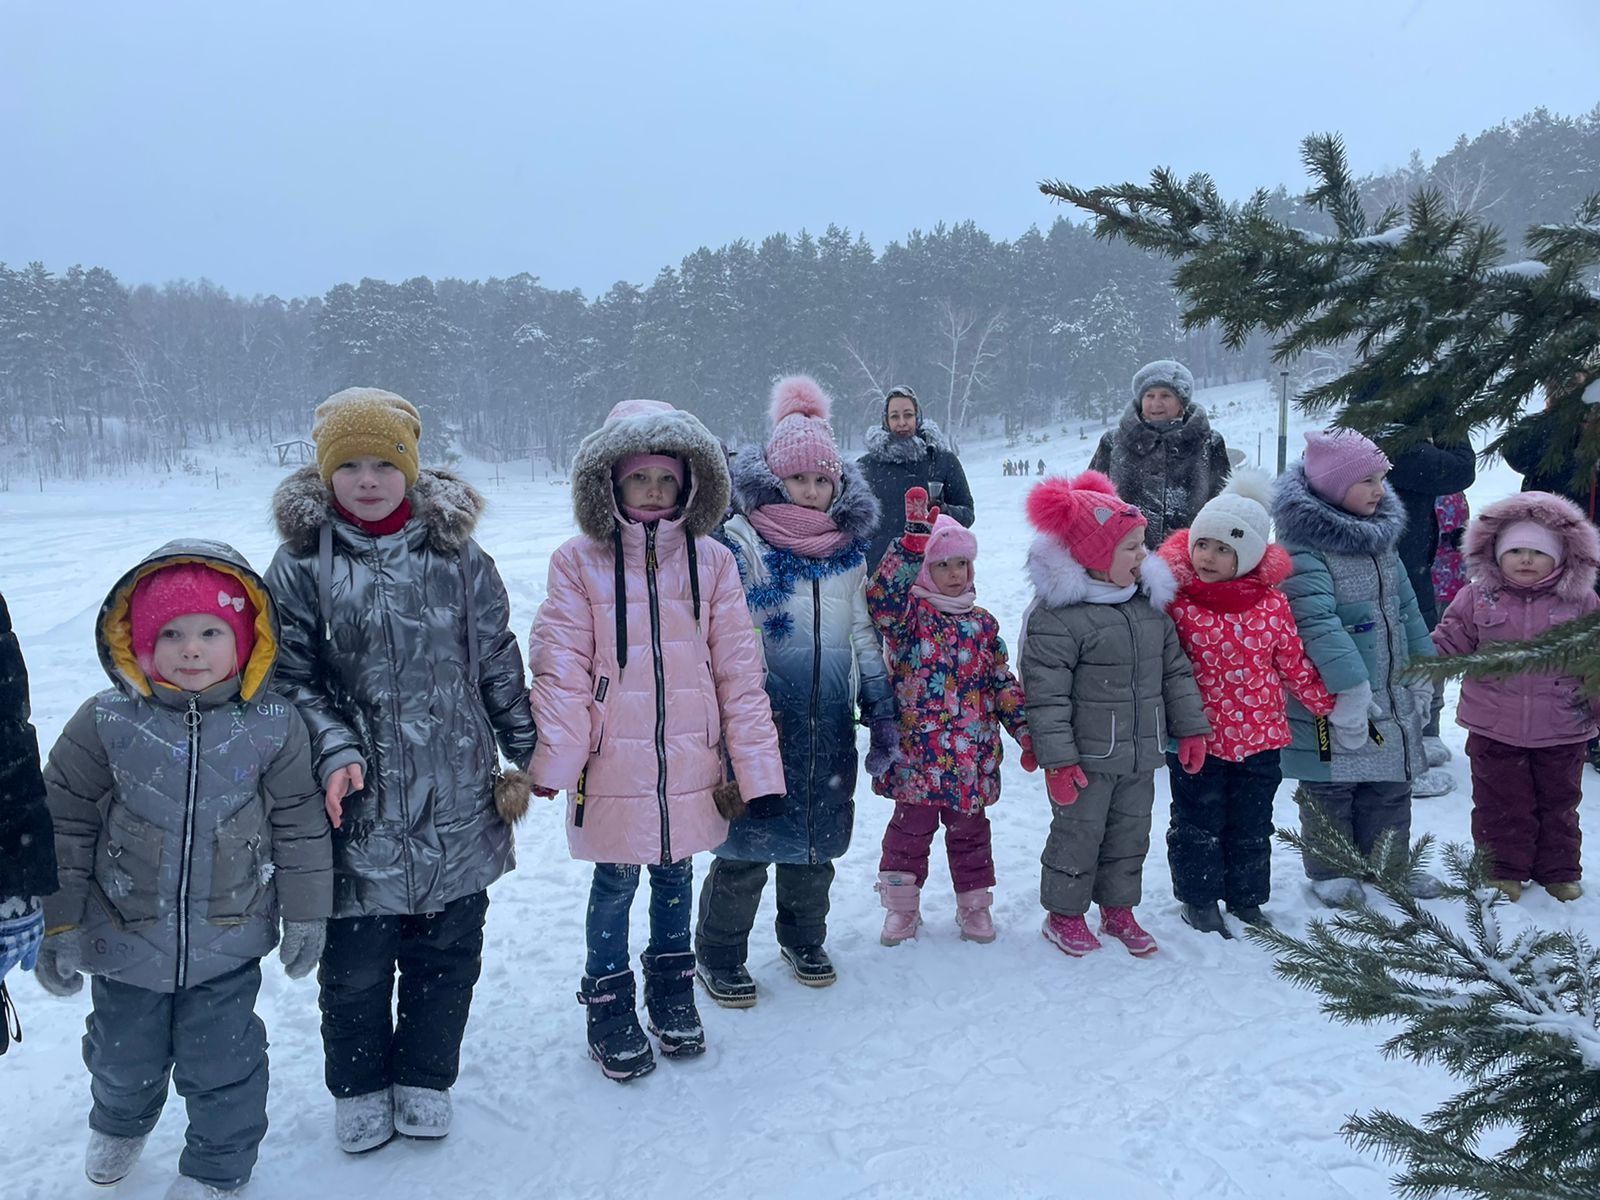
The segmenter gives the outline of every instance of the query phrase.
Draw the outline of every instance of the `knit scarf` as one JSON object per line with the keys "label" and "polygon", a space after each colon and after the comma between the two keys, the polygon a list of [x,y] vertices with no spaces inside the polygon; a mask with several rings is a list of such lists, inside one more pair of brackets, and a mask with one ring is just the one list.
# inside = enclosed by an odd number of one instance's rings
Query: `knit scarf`
{"label": "knit scarf", "polygon": [[830,556],[850,543],[851,535],[839,529],[830,514],[789,503],[774,503],[753,508],[747,515],[750,524],[768,545],[809,558],[822,558]]}
{"label": "knit scarf", "polygon": [[914,583],[911,589],[913,595],[923,600],[938,611],[946,615],[955,616],[967,613],[975,606],[975,590],[970,584],[963,592],[955,596],[948,596],[936,590],[925,587],[920,583]]}
{"label": "knit scarf", "polygon": [[386,517],[378,521],[365,520],[348,511],[335,500],[332,505],[338,515],[367,534],[375,536],[384,536],[397,532],[403,528],[412,515],[411,503],[408,498],[403,498],[399,505]]}
{"label": "knit scarf", "polygon": [[630,520],[636,523],[645,524],[666,519],[672,519],[680,512],[680,506],[674,506],[669,508],[651,509],[640,508],[624,505],[620,505],[623,514]]}
{"label": "knit scarf", "polygon": [[1100,604],[1117,604],[1125,602],[1133,597],[1137,589],[1137,581],[1124,586],[1119,586],[1107,581],[1100,580],[1091,576],[1086,579],[1087,587],[1085,602]]}

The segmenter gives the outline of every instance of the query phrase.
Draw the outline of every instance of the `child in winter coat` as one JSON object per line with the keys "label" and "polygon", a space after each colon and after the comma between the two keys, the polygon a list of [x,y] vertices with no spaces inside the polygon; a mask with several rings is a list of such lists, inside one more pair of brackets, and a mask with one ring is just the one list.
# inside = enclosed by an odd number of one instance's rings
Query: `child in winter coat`
{"label": "child in winter coat", "polygon": [[318,460],[285,479],[274,496],[274,517],[283,542],[265,576],[284,619],[281,680],[305,716],[334,834],[334,910],[319,974],[326,1084],[335,1099],[335,1136],[341,1149],[353,1154],[381,1146],[396,1134],[439,1139],[449,1131],[462,1039],[481,962],[488,886],[514,865],[511,821],[527,807],[526,776],[498,774],[499,751],[519,767],[528,764],[535,740],[520,649],[508,627],[509,601],[493,562],[470,536],[485,504],[474,488],[447,471],[418,467],[421,418],[404,398],[378,389],[352,387],[317,407],[313,434]]}
{"label": "child in winter coat", "polygon": [[721,447],[697,419],[662,402],[635,400],[619,403],[579,447],[572,469],[574,511],[581,533],[561,546],[551,558],[547,593],[532,628],[533,706],[541,732],[532,770],[537,792],[569,792],[567,835],[572,857],[595,862],[586,922],[587,960],[578,1000],[586,1006],[589,1050],[607,1077],[624,1082],[654,1069],[654,1053],[638,1021],[628,942],[629,914],[644,865],[650,874],[650,940],[642,960],[649,1027],[668,1058],[701,1054],[706,1042],[693,996],[694,960],[690,941],[692,856],[724,842],[729,824],[720,809],[726,748],[740,797],[757,819],[782,811],[784,783],[761,660],[732,555],[710,537],[727,507],[728,475]]}
{"label": "child in winter coat", "polygon": [[170,542],[119,578],[99,612],[96,635],[100,660],[113,684],[78,709],[52,750],[45,773],[62,889],[45,900],[47,933],[35,973],[45,989],[64,997],[82,989],[81,971],[94,977],[83,1054],[94,1084],[85,1172],[95,1185],[114,1185],[130,1172],[163,1108],[171,1076],[188,1107],[188,1137],[168,1199],[236,1196],[250,1177],[265,1132],[268,1079],[266,1029],[253,1010],[261,982],[260,959],[282,938],[279,954],[291,979],[308,974],[322,951],[332,895],[330,838],[304,720],[288,700],[270,688],[281,649],[277,614],[264,583],[232,548],[216,542]]}
{"label": "child in winter coat", "polygon": [[987,807],[1000,799],[1001,724],[1021,746],[1024,769],[1034,769],[1021,688],[1008,665],[1006,648],[993,615],[975,604],[976,535],[929,505],[926,491],[913,488],[905,500],[906,532],[889,548],[867,590],[868,608],[882,636],[892,668],[900,717],[897,761],[872,783],[875,791],[896,801],[894,811],[883,838],[878,890],[887,915],[879,941],[888,946],[913,938],[920,923],[919,896],[927,877],[931,841],[942,822],[957,903],[957,921],[963,939],[987,944],[996,937],[990,910],[995,877]]}
{"label": "child in winter coat", "polygon": [[1288,600],[1278,587],[1290,574],[1289,554],[1270,540],[1270,481],[1263,472],[1241,467],[1218,495],[1202,507],[1190,528],[1173,533],[1157,552],[1177,581],[1178,592],[1167,608],[1191,664],[1212,732],[1205,740],[1206,761],[1192,774],[1169,752],[1172,811],[1167,837],[1169,866],[1183,921],[1198,930],[1233,937],[1217,905],[1225,899],[1229,913],[1250,925],[1270,924],[1260,908],[1270,895],[1270,858],[1274,797],[1283,778],[1279,751],[1290,743],[1284,689],[1316,716],[1326,716],[1334,706],[1300,640]]}
{"label": "child in winter coat", "polygon": [[[1465,679],[1456,718],[1469,732],[1466,746],[1473,780],[1472,828],[1475,841],[1490,860],[1491,884],[1516,901],[1523,881],[1531,878],[1559,900],[1571,901],[1582,895],[1578,812],[1586,744],[1597,732],[1595,702],[1580,695],[1576,678],[1552,673],[1527,673],[1499,679]],[[1492,642],[1527,641],[1600,607],[1594,588],[1600,557],[1600,536],[1574,502],[1550,493],[1529,490],[1488,505],[1467,527],[1464,558],[1472,579],[1455,597],[1431,636],[1444,654],[1472,653]]]}
{"label": "child in winter coat", "polygon": [[1155,769],[1162,763],[1169,736],[1177,739],[1181,767],[1192,773],[1202,766],[1210,726],[1175,628],[1164,610],[1176,590],[1171,572],[1160,558],[1146,561],[1144,516],[1121,499],[1105,476],[1090,470],[1072,480],[1051,477],[1031,490],[1027,504],[1029,520],[1040,533],[1029,549],[1028,566],[1035,594],[1024,616],[1024,636],[1019,654],[1034,752],[1045,772],[1053,823],[1042,857],[1041,901],[1047,912],[1043,935],[1066,954],[1079,957],[1101,946],[1083,918],[1092,900],[1100,905],[1100,928],[1138,957],[1154,953],[1157,944],[1133,916],[1141,896],[1142,868],[1149,844]]}
{"label": "child in winter coat", "polygon": [[782,956],[800,983],[818,988],[835,982],[835,970],[824,946],[834,861],[847,850],[852,830],[857,769],[856,706],[871,729],[870,774],[886,770],[895,745],[894,704],[881,649],[865,604],[866,547],[879,518],[879,504],[857,469],[842,462],[827,421],[831,404],[814,379],[792,375],[774,385],[770,409],[773,428],[766,446],[747,447],[733,460],[735,515],[721,535],[738,560],[747,605],[759,629],[766,662],[765,687],[780,728],[787,801],[782,818],[768,822],[736,821],[720,846],[701,891],[696,946],[700,980],[714,1000],[727,1007],[748,1007],[756,1002],[756,988],[746,968],[748,943],[770,863],[776,865],[776,934]]}
{"label": "child in winter coat", "polygon": [[[1370,440],[1351,430],[1307,432],[1307,452],[1277,482],[1273,511],[1280,541],[1291,556],[1293,574],[1282,584],[1308,655],[1336,702],[1324,725],[1291,697],[1288,715],[1293,742],[1284,757],[1285,775],[1303,781],[1299,793],[1303,833],[1310,842],[1336,832],[1369,856],[1385,834],[1392,834],[1395,855],[1409,851],[1412,782],[1426,768],[1421,740],[1433,695],[1429,681],[1406,679],[1406,667],[1413,658],[1433,656],[1433,647],[1397,547],[1404,524],[1402,503],[1385,483],[1390,461]],[[1303,862],[1315,896],[1329,906],[1358,903],[1364,895],[1360,881],[1340,875],[1315,853],[1306,854]],[[1420,871],[1410,882],[1418,897],[1438,895],[1439,881]]]}

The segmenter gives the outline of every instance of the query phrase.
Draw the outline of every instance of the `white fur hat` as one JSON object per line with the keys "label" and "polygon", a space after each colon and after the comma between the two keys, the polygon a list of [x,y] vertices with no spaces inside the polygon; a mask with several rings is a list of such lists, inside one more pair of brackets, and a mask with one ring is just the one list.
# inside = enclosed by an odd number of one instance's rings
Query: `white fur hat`
{"label": "white fur hat", "polygon": [[1269,509],[1272,488],[1269,477],[1258,468],[1240,467],[1233,472],[1222,492],[1203,506],[1189,527],[1190,546],[1202,537],[1225,543],[1234,550],[1238,558],[1237,576],[1241,577],[1255,569],[1264,555],[1271,536]]}

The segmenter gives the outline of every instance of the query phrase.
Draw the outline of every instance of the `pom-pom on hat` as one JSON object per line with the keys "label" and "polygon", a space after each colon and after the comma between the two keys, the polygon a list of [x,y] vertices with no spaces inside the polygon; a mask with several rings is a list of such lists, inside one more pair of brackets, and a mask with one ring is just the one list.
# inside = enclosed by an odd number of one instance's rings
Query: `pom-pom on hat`
{"label": "pom-pom on hat", "polygon": [[344,463],[367,454],[394,464],[405,476],[408,489],[415,483],[419,470],[418,449],[421,433],[420,415],[414,406],[395,393],[376,388],[358,387],[338,391],[315,409],[312,437],[316,447],[319,472],[324,482],[331,482],[334,471]]}
{"label": "pom-pom on hat", "polygon": [[1386,473],[1391,469],[1391,462],[1372,441],[1357,431],[1342,429],[1306,432],[1307,449],[1303,460],[1306,479],[1312,491],[1331,504],[1340,506],[1352,485],[1372,475]]}
{"label": "pom-pom on hat", "polygon": [[1037,530],[1059,541],[1082,567],[1103,571],[1109,568],[1117,546],[1129,533],[1146,525],[1147,521],[1138,508],[1122,500],[1108,477],[1096,471],[1087,471],[1073,478],[1052,477],[1038,484],[1030,491],[1027,501],[1028,518]]}
{"label": "pom-pom on hat", "polygon": [[818,383],[808,375],[790,375],[779,380],[773,385],[769,414],[774,428],[765,448],[765,458],[769,468],[780,480],[797,473],[814,472],[825,475],[832,481],[836,493],[841,481],[843,464],[828,421],[832,403]]}
{"label": "pom-pom on hat", "polygon": [[194,614],[216,616],[232,630],[236,645],[236,668],[241,670],[253,651],[256,610],[239,578],[199,562],[180,562],[155,570],[139,579],[129,598],[129,620],[132,648],[141,668],[151,675],[153,650],[162,627],[179,617]]}
{"label": "pom-pom on hat", "polygon": [[1245,576],[1260,563],[1270,539],[1271,481],[1264,471],[1250,467],[1240,467],[1235,470],[1222,491],[1200,509],[1189,528],[1189,543],[1191,547],[1202,537],[1225,543],[1233,549],[1238,559],[1237,576]]}
{"label": "pom-pom on hat", "polygon": [[1143,397],[1144,393],[1154,387],[1168,387],[1176,394],[1183,405],[1187,406],[1192,397],[1194,386],[1193,376],[1189,369],[1181,363],[1174,360],[1156,360],[1142,366],[1135,374],[1132,381],[1133,398],[1136,403]]}

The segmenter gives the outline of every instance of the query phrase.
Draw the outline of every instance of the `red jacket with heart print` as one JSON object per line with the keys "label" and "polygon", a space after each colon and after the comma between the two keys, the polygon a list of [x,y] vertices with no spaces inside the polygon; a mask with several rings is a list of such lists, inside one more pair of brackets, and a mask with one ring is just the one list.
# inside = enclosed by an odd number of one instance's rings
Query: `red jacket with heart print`
{"label": "red jacket with heart print", "polygon": [[1291,572],[1290,556],[1276,543],[1269,544],[1260,563],[1245,576],[1212,584],[1198,580],[1190,559],[1187,529],[1172,533],[1157,552],[1170,568],[1180,588],[1167,609],[1191,663],[1212,732],[1206,739],[1206,754],[1231,762],[1291,744],[1284,697],[1286,687],[1313,715],[1326,716],[1335,703],[1304,650],[1290,606],[1278,586]]}

